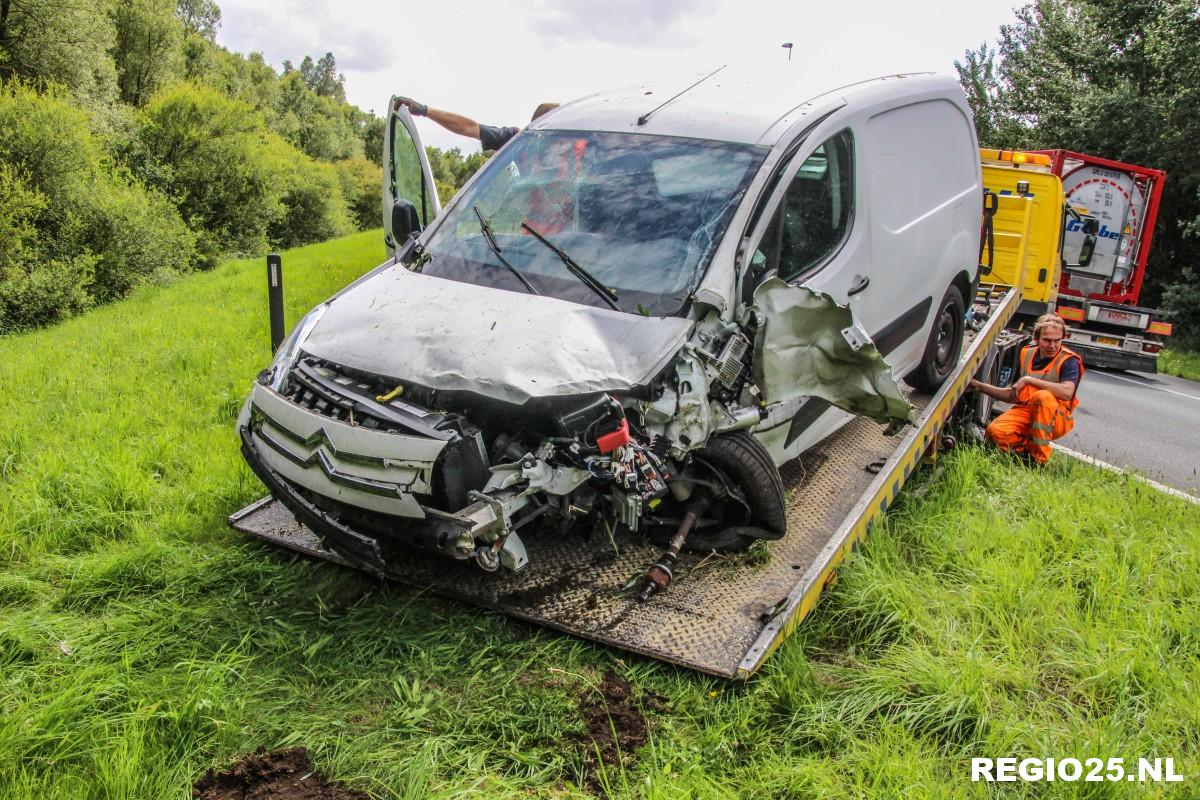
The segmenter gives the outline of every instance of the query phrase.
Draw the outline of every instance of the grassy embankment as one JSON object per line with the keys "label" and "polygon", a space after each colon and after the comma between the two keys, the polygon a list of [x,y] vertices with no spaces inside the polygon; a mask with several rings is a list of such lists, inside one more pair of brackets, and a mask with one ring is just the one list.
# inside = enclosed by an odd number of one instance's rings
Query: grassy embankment
{"label": "grassy embankment", "polygon": [[[238,455],[232,423],[252,377],[268,360],[262,262],[234,262],[37,333],[0,340],[0,382],[7,400],[0,429],[0,798],[184,798],[197,775],[259,746],[307,745],[321,771],[378,797],[565,797],[583,793],[587,746],[579,708],[608,670],[631,680],[650,725],[649,742],[598,777],[619,797],[989,797],[985,786],[968,782],[972,756],[1172,756],[1188,782],[1166,788],[1168,796],[1191,797],[1200,786],[1200,509],[1061,458],[1037,473],[968,447],[948,457],[944,475],[894,509],[813,616],[749,685],[741,687],[574,640],[243,540],[225,527],[225,516],[262,493]],[[382,258],[378,231],[285,254],[290,319]],[[1005,797],[1141,797],[1147,786],[1055,783],[1007,786]]]}
{"label": "grassy embankment", "polygon": [[1176,349],[1165,349],[1160,354],[1158,368],[1161,373],[1181,377],[1195,381],[1200,381],[1200,352]]}

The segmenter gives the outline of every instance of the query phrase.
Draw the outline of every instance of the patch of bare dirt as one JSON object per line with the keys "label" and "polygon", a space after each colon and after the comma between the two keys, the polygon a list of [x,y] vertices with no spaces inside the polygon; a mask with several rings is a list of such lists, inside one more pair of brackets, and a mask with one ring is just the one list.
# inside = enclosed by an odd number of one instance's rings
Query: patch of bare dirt
{"label": "patch of bare dirt", "polygon": [[369,800],[368,795],[336,786],[312,767],[306,748],[295,748],[270,752],[261,747],[226,770],[219,773],[211,769],[194,784],[192,796],[198,800]]}
{"label": "patch of bare dirt", "polygon": [[[610,672],[604,676],[597,691],[585,691],[579,705],[587,728],[585,740],[587,773],[586,782],[588,788],[598,796],[606,797],[605,782],[611,787],[620,785],[618,777],[622,769],[632,766],[635,760],[635,751],[646,742],[648,730],[647,720],[636,703],[632,685],[622,677]],[[653,711],[666,710],[666,699],[658,695],[648,694],[642,698],[642,704]]]}

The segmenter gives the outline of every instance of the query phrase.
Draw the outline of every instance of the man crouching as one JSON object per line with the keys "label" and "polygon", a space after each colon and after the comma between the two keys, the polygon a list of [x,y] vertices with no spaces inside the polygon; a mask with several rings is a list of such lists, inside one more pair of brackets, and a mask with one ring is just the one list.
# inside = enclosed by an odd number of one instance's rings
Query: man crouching
{"label": "man crouching", "polygon": [[1011,387],[1000,388],[972,378],[967,389],[983,392],[997,400],[1014,404],[1012,408],[995,419],[986,429],[987,437],[1002,450],[1027,454],[1039,464],[1045,464],[1052,453],[1050,442],[1067,434],[1074,427],[1073,412],[1079,404],[1076,393],[1084,372],[1081,358],[1062,344],[1065,333],[1065,322],[1055,314],[1047,314],[1038,318],[1033,329],[1034,344],[1021,349],[1019,358],[1020,376]]}

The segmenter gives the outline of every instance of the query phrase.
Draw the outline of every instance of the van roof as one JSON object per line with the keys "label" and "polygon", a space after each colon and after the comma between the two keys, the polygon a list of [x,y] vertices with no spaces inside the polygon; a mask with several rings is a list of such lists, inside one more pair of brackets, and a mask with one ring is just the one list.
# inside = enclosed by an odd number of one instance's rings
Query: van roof
{"label": "van roof", "polygon": [[[794,122],[840,97],[852,103],[852,95],[879,89],[886,83],[904,84],[904,94],[958,85],[952,78],[925,73],[890,75],[839,85],[824,75],[807,76],[789,72],[723,68],[705,79],[705,73],[685,75],[594,94],[561,106],[528,126],[532,130],[577,130],[627,132],[688,137],[773,146]],[[646,123],[638,126],[638,118],[652,111]]]}

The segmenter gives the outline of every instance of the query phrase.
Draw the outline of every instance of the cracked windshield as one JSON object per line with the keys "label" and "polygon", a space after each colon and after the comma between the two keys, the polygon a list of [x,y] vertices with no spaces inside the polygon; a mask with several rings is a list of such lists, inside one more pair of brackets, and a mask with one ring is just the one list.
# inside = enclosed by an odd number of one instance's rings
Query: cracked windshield
{"label": "cracked windshield", "polygon": [[436,229],[425,250],[430,257],[421,270],[426,274],[514,291],[540,294],[578,303],[658,316],[678,315],[701,277],[766,150],[752,146],[647,135],[557,131],[524,133],[492,159],[474,186],[464,194]]}

